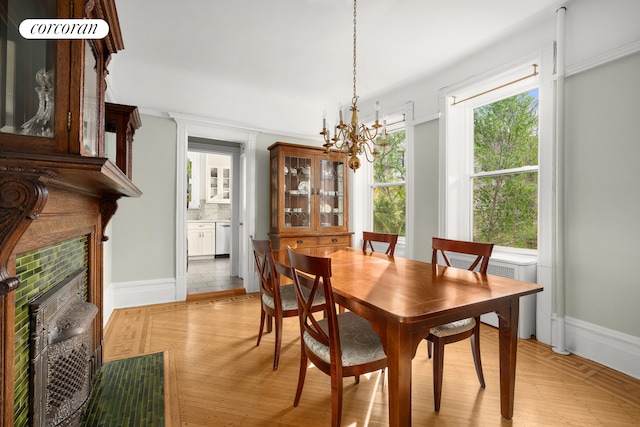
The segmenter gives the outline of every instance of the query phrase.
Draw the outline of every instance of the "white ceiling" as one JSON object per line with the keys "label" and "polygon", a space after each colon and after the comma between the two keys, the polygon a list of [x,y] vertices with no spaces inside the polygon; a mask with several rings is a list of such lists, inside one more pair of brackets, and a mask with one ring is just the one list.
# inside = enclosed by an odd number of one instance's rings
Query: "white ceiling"
{"label": "white ceiling", "polygon": [[[302,135],[318,135],[324,109],[332,121],[339,102],[349,104],[353,91],[353,0],[116,0],[125,49],[114,56],[110,65],[109,88],[115,102],[137,106],[143,111],[181,113],[253,128]],[[357,92],[360,97],[370,97],[408,81],[437,72],[535,20],[537,15],[558,4],[556,0],[359,0],[357,15]]]}

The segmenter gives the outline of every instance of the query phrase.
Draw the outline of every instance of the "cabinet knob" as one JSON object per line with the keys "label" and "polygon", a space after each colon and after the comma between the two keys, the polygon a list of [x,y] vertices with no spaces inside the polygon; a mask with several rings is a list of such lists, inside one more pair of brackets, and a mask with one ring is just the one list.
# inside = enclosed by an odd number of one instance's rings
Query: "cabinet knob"
{"label": "cabinet knob", "polygon": [[297,240],[296,243],[299,244],[303,244],[304,242],[304,240],[300,239],[301,240]]}
{"label": "cabinet knob", "polygon": [[337,243],[338,241],[338,239],[336,238],[332,238],[332,243]]}

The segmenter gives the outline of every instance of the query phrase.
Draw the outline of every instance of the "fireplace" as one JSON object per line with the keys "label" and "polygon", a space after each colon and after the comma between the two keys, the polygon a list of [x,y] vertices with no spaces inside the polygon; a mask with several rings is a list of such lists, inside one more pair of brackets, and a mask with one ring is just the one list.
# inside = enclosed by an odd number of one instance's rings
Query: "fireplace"
{"label": "fireplace", "polygon": [[91,382],[94,364],[93,357],[92,324],[98,310],[96,306],[84,300],[84,277],[87,271],[83,269],[75,272],[30,304],[30,425],[35,426],[77,426],[91,393]]}

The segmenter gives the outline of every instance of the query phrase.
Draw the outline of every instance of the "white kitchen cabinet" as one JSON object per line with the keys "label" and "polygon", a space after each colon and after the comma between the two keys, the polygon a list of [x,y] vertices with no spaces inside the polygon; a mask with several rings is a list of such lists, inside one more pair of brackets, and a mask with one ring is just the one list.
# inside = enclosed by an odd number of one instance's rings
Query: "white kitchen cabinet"
{"label": "white kitchen cabinet", "polygon": [[188,222],[187,238],[188,240],[188,254],[190,257],[201,256],[215,256],[215,222]]}
{"label": "white kitchen cabinet", "polygon": [[206,203],[230,203],[231,180],[230,179],[230,160],[228,156],[217,155],[213,154],[207,154],[206,161],[205,181],[206,183]]}

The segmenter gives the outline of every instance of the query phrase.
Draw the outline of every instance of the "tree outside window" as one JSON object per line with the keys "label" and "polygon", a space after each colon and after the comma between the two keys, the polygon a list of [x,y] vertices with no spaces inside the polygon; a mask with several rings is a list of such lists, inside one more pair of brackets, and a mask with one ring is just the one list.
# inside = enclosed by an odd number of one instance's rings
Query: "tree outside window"
{"label": "tree outside window", "polygon": [[405,150],[406,134],[404,128],[387,136],[387,149],[377,157],[373,165],[373,181],[372,185],[373,195],[373,230],[377,232],[396,233],[403,238],[406,234],[406,169],[404,160],[405,156]]}
{"label": "tree outside window", "polygon": [[474,171],[472,175],[473,207],[473,241],[492,242],[499,246],[532,249],[537,249],[538,225],[538,90],[536,89],[474,109]]}

